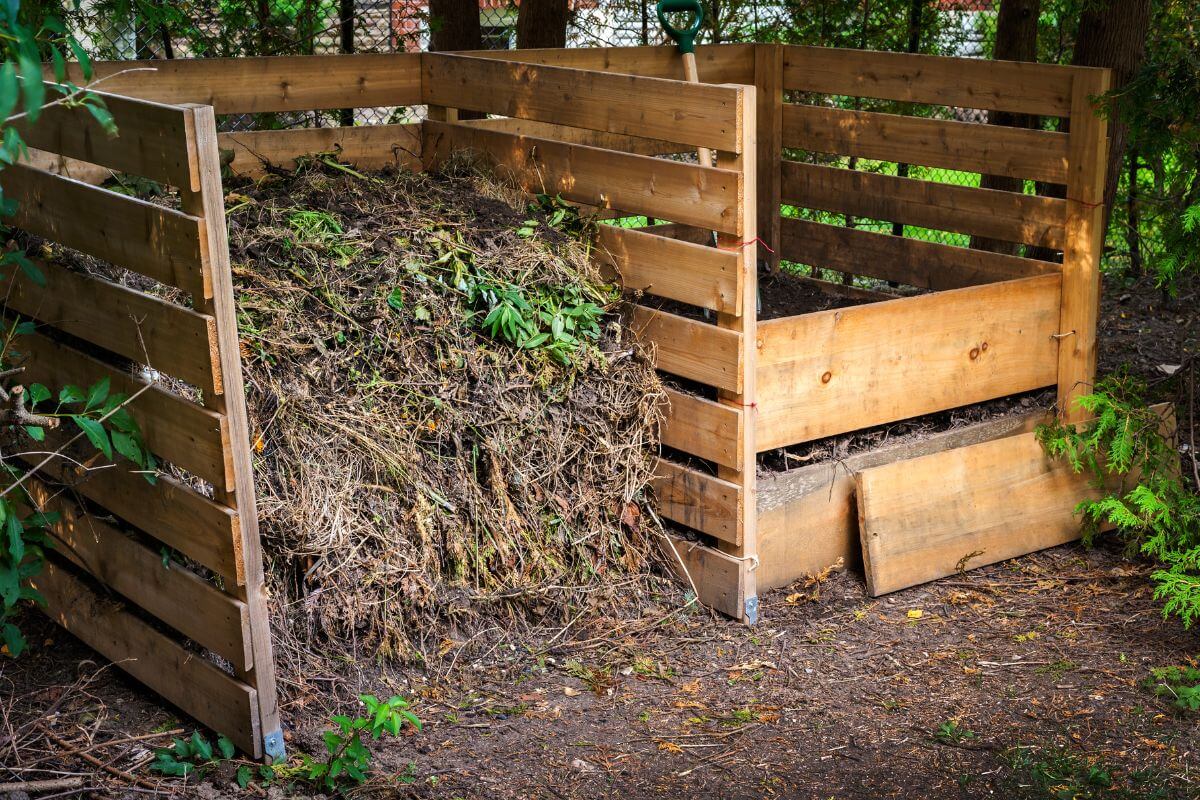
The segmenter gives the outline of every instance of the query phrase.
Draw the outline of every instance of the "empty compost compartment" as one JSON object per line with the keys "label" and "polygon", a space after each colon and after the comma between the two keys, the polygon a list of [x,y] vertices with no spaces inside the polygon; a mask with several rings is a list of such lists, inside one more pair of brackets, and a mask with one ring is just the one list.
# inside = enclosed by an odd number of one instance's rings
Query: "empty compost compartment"
{"label": "empty compost compartment", "polygon": [[[669,536],[669,549],[702,601],[741,621],[758,620],[758,592],[854,559],[861,529],[873,592],[945,574],[970,553],[968,567],[1062,541],[1087,484],[1045,459],[1030,432],[1042,413],[1018,414],[791,470],[767,470],[780,449],[1049,387],[1064,418],[1080,418],[1070,401],[1092,382],[1106,128],[1089,101],[1107,88],[1107,71],[776,45],[698,47],[700,85],[684,83],[678,55],[669,47],[190,60],[97,66],[122,135],[110,140],[81,109],[55,108],[29,133],[40,163],[79,178],[94,175],[96,166],[141,175],[178,188],[183,210],[172,211],[27,165],[4,170],[0,183],[22,203],[16,226],[182,290],[172,301],[65,269],[49,268],[45,288],[10,276],[10,309],[39,321],[34,365],[60,383],[86,383],[99,365],[132,394],[148,384],[127,365],[146,363],[201,390],[185,397],[156,384],[131,407],[154,454],[205,479],[212,491],[110,470],[80,486],[98,514],[138,534],[96,545],[88,563],[56,557],[39,582],[56,620],[168,699],[254,754],[281,752],[224,210],[221,168],[252,176],[320,152],[360,168],[432,169],[468,151],[528,192],[553,194],[638,227],[600,224],[594,253],[634,294],[630,318],[673,385],[654,486],[662,516],[691,531]],[[1002,111],[1070,120],[1069,134],[933,118],[928,109]],[[929,168],[1065,186],[1065,199],[927,180]],[[1062,251],[1062,263],[919,239],[926,229]],[[311,128],[222,132],[222,115],[276,113],[314,121]],[[154,542],[173,546],[213,573],[176,570],[158,583],[137,580],[158,561]],[[344,108],[395,108],[397,124],[321,127]],[[191,632],[182,609],[195,610],[198,597],[220,611],[221,626]],[[858,286],[771,273],[813,270],[858,276]],[[194,658],[181,643],[190,633],[233,668]],[[826,97],[863,97],[857,111],[833,107]],[[98,582],[125,599],[126,609],[104,603]],[[716,152],[715,164],[695,163],[699,146]],[[917,573],[902,566],[915,560],[935,567]],[[765,314],[756,307],[761,270]]]}

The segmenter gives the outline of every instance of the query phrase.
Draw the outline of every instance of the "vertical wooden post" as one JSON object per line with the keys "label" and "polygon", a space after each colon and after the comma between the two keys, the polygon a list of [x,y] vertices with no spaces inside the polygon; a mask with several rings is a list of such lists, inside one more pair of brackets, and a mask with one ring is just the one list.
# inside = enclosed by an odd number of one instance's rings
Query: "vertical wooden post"
{"label": "vertical wooden post", "polygon": [[766,263],[772,272],[778,269],[780,257],[780,235],[783,92],[783,66],[784,46],[779,44],[754,44],[753,48],[754,56],[754,80],[757,97],[757,195],[758,235],[761,240],[758,258]]}
{"label": "vertical wooden post", "polygon": [[1075,399],[1091,390],[1096,372],[1096,336],[1100,289],[1100,260],[1103,247],[1104,193],[1107,153],[1107,121],[1093,109],[1092,98],[1104,94],[1110,87],[1111,74],[1107,69],[1080,69],[1073,77],[1068,156],[1066,233],[1063,258],[1059,337],[1057,403],[1060,416],[1065,422],[1080,422],[1087,414],[1076,406]]}
{"label": "vertical wooden post", "polygon": [[215,321],[224,394],[203,397],[205,406],[225,416],[228,425],[235,487],[231,493],[214,486],[214,499],[236,510],[240,525],[245,585],[229,590],[247,604],[253,660],[250,670],[239,671],[237,676],[256,689],[262,751],[252,755],[274,760],[285,756],[277,700],[273,655],[260,540],[236,314],[236,310],[229,255],[215,116],[212,106],[188,105],[192,115],[189,137],[194,144],[200,186],[180,187],[183,211],[202,218],[207,239],[204,243],[213,283],[212,300],[196,300],[197,310],[212,316]]}
{"label": "vertical wooden post", "polygon": [[756,367],[757,357],[756,308],[758,251],[753,242],[758,226],[756,211],[758,203],[756,164],[758,157],[756,111],[757,89],[739,86],[741,101],[742,153],[717,152],[717,166],[742,172],[742,188],[738,199],[740,223],[736,235],[722,234],[718,237],[718,246],[738,253],[743,277],[740,301],[741,316],[722,313],[717,314],[718,326],[741,332],[742,393],[720,392],[720,402],[739,408],[743,414],[743,436],[739,444],[738,469],[721,468],[718,476],[741,485],[742,491],[742,545],[720,542],[721,549],[741,559],[739,582],[739,606],[743,623],[754,624],[759,619],[756,580],[757,557],[756,502]]}

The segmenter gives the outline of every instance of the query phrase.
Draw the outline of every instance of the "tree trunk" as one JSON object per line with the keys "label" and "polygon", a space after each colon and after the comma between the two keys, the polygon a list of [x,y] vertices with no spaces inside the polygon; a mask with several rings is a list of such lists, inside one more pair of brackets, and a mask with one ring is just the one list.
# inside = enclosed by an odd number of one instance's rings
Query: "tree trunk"
{"label": "tree trunk", "polygon": [[[1127,84],[1141,65],[1144,56],[1150,13],[1150,0],[1099,0],[1086,6],[1081,17],[1071,64],[1077,66],[1106,67],[1113,70],[1112,89],[1119,90]],[[1118,178],[1127,145],[1128,127],[1117,117],[1109,122],[1109,149],[1106,173],[1104,231],[1108,225],[1118,185]],[[1056,197],[1065,197],[1064,186],[1045,187],[1039,183],[1038,194]],[[1029,248],[1027,256],[1055,261],[1056,254],[1043,248]],[[1069,120],[1063,120],[1060,131],[1069,133]]]}
{"label": "tree trunk", "polygon": [[517,27],[517,48],[561,48],[566,46],[566,31],[568,19],[568,0],[520,0]]}
{"label": "tree trunk", "polygon": [[[999,10],[994,55],[995,60],[1024,61],[1037,62],[1037,34],[1041,0],[1002,0]],[[989,117],[990,124],[1034,129],[1040,124],[1038,116],[991,111]],[[1019,248],[1019,244],[978,236],[972,236],[971,248],[1016,255]],[[1022,179],[993,175],[982,175],[980,187],[1019,193],[1023,191]]]}
{"label": "tree trunk", "polygon": [[478,0],[430,0],[429,5],[430,27],[431,31],[429,51],[481,50],[481,32]]}
{"label": "tree trunk", "polygon": [[1141,252],[1139,200],[1138,193],[1139,154],[1136,147],[1130,147],[1128,157],[1127,225],[1126,236],[1129,250],[1130,264],[1130,272],[1136,277],[1142,277],[1143,265]]}
{"label": "tree trunk", "polygon": [[[339,23],[340,43],[339,52],[343,54],[353,54],[355,50],[355,34],[356,12],[354,0],[340,0],[339,11]],[[354,124],[354,108],[345,108],[340,110],[339,116],[341,125],[350,126]]]}

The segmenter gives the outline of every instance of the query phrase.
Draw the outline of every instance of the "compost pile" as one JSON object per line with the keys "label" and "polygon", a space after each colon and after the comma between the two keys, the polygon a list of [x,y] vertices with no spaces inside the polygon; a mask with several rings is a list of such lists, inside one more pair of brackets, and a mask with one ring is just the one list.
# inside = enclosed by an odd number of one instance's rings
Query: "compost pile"
{"label": "compost pile", "polygon": [[649,576],[659,552],[643,492],[651,473],[664,394],[649,360],[618,321],[619,288],[605,282],[587,257],[586,219],[549,197],[536,204],[465,163],[442,174],[364,174],[320,159],[289,173],[231,189],[227,206],[268,578],[277,613],[275,633],[307,652],[358,658],[367,653],[403,660],[431,659],[442,641],[490,626],[505,632],[579,611],[582,602],[611,609],[617,578]]}

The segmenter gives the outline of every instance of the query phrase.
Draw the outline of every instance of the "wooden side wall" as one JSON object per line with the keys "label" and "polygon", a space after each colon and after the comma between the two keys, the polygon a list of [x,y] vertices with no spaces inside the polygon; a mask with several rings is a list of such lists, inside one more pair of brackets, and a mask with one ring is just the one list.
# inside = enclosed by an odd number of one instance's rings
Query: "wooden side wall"
{"label": "wooden side wall", "polygon": [[[13,165],[0,172],[4,194],[20,203],[14,223],[27,232],[143,275],[154,287],[143,292],[57,263],[40,262],[44,286],[18,271],[4,280],[5,315],[34,322],[35,330],[14,339],[14,361],[23,368],[22,384],[42,383],[56,393],[65,385],[90,386],[103,379],[128,398],[126,406],[156,457],[212,487],[209,494],[164,474],[151,481],[128,460],[88,470],[73,469],[78,460],[27,458],[27,466],[41,468],[28,484],[32,504],[60,516],[49,530],[55,545],[45,569],[30,580],[47,600],[46,612],[64,627],[198,721],[230,737],[241,749],[257,758],[283,754],[258,533],[214,120],[211,110],[107,96],[121,136],[108,138],[85,110],[54,107],[27,134],[31,145],[56,156],[138,175],[176,187],[185,201],[180,212],[25,165]],[[66,420],[41,449],[67,446],[65,454],[80,455],[68,441],[76,432]],[[152,375],[178,378],[198,390],[197,396],[178,394]],[[232,666],[227,672],[206,658],[206,650]]]}

